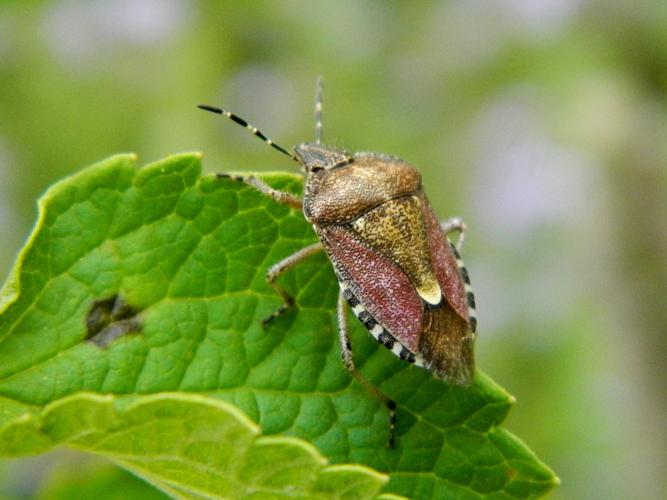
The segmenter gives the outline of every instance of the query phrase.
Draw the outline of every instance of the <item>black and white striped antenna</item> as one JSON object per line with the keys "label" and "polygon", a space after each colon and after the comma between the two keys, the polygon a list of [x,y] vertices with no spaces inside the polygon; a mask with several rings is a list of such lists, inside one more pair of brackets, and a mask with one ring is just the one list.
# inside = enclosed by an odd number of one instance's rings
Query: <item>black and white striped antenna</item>
{"label": "black and white striped antenna", "polygon": [[244,120],[244,119],[230,112],[214,106],[206,105],[197,105],[198,108],[225,116],[248,130],[254,135],[270,146],[287,156],[298,163],[300,163],[294,155],[267,137],[258,129]]}
{"label": "black and white striped antenna", "polygon": [[323,92],[323,79],[320,75],[317,79],[316,88],[315,115],[315,128],[316,144],[321,144],[323,123],[322,122]]}

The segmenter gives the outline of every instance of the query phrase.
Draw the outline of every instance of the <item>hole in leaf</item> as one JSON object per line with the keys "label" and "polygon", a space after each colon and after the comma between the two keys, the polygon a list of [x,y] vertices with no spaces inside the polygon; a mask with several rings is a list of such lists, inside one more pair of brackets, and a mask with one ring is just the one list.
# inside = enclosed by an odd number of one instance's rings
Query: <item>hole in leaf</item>
{"label": "hole in leaf", "polygon": [[102,348],[106,348],[109,344],[118,338],[131,333],[137,333],[141,331],[142,326],[138,316],[140,310],[126,303],[119,294],[106,298],[97,300],[93,303],[86,317],[87,335],[86,339]]}

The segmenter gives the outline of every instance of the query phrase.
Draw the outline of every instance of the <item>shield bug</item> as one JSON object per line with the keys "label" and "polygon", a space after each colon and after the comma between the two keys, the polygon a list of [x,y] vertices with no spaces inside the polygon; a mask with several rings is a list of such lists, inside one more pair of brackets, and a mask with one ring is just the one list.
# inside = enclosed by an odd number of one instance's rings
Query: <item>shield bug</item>
{"label": "shield bug", "polygon": [[[350,153],[344,150],[326,146],[322,142],[322,79],[317,84],[315,142],[296,145],[292,153],[275,143],[255,127],[229,111],[202,104],[202,109],[223,115],[248,129],[255,135],[299,164],[306,175],[303,200],[292,194],[274,189],[255,176],[233,176],[237,180],[247,183],[278,202],[301,210],[316,232],[319,242],[304,248],[274,265],[267,271],[267,281],[283,299],[283,306],[263,321],[265,325],[293,305],[294,299],[275,281],[281,274],[315,253],[324,250],[330,259],[339,282],[338,315],[340,346],[344,365],[369,391],[384,402],[389,410],[389,445],[394,443],[395,403],[376,388],[355,368],[348,331],[347,305],[374,338],[402,360],[431,371],[435,377],[449,383],[468,385],[473,377],[474,363],[473,347],[476,327],[475,301],[466,269],[459,254],[464,238],[465,225],[458,216],[439,223],[422,188],[421,176],[416,169],[401,159],[386,154],[368,153]],[[451,243],[446,235],[458,231],[457,244]]]}

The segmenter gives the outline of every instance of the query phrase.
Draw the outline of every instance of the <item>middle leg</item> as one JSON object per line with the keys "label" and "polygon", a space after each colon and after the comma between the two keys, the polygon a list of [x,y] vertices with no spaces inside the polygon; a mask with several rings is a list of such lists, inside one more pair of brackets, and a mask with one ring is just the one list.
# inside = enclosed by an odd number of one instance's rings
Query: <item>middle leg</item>
{"label": "middle leg", "polygon": [[322,243],[317,242],[298,251],[275,264],[267,271],[266,280],[283,299],[283,305],[279,307],[276,311],[266,318],[261,321],[264,327],[273,320],[285,312],[288,308],[294,304],[294,298],[281,286],[275,281],[278,277],[291,268],[305,260],[307,258],[323,249]]}

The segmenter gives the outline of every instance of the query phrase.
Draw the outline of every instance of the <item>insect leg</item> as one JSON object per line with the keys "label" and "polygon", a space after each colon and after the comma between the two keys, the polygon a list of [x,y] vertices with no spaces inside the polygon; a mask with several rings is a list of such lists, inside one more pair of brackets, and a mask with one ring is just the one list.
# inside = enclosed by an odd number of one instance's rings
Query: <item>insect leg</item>
{"label": "insect leg", "polygon": [[339,292],[337,312],[338,314],[339,338],[342,359],[345,366],[354,378],[363,385],[366,390],[381,401],[387,406],[389,413],[389,435],[388,446],[393,448],[395,441],[396,413],[396,403],[390,399],[363,376],[356,368],[354,364],[352,348],[349,336],[347,318],[347,309],[348,305],[343,295],[342,290]]}
{"label": "insect leg", "polygon": [[284,204],[297,209],[302,210],[302,201],[296,196],[290,193],[274,189],[254,175],[233,175],[225,173],[216,174],[218,178],[230,178],[237,181],[243,182],[255,188],[267,196],[279,203]]}
{"label": "insect leg", "polygon": [[283,273],[315,253],[324,249],[322,244],[319,241],[298,251],[275,264],[267,271],[266,276],[267,281],[276,291],[282,298],[285,303],[269,316],[261,321],[264,327],[273,320],[285,312],[288,308],[294,304],[294,298],[289,295],[285,289],[276,283],[276,279]]}
{"label": "insect leg", "polygon": [[461,251],[462,246],[464,242],[464,234],[467,227],[466,225],[460,217],[453,217],[441,222],[441,227],[443,231],[446,235],[453,231],[458,231],[459,235],[456,244],[455,244],[457,251]]}
{"label": "insect leg", "polygon": [[471,330],[473,334],[476,332],[477,324],[477,319],[475,299],[467,270],[459,254],[464,240],[464,233],[467,227],[460,217],[454,217],[441,222],[441,227],[446,234],[455,230],[459,231],[459,236],[456,245],[453,247],[455,250],[454,254],[457,260],[460,275],[464,282],[465,289],[468,306],[469,321],[471,326]]}

